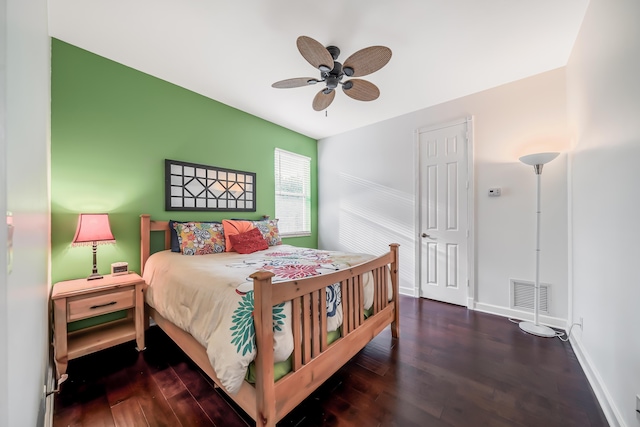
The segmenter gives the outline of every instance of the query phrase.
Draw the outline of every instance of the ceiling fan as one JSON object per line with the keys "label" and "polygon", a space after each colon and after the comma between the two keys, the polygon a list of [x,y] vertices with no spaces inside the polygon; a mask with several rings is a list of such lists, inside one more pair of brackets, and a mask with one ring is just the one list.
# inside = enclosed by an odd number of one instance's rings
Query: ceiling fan
{"label": "ceiling fan", "polygon": [[[286,79],[272,84],[273,88],[293,88],[311,85],[322,82],[327,86],[315,95],[312,105],[314,110],[321,111],[327,108],[332,102],[335,96],[335,89],[341,84],[344,93],[355,100],[370,101],[377,99],[380,94],[378,87],[369,81],[350,77],[361,77],[377,71],[388,63],[392,54],[391,50],[384,46],[373,46],[362,49],[349,56],[342,64],[337,61],[341,50],[335,46],[324,47],[321,43],[307,36],[299,36],[296,43],[301,54],[312,66],[320,71],[320,78],[306,77]],[[342,81],[346,77],[351,79]]]}

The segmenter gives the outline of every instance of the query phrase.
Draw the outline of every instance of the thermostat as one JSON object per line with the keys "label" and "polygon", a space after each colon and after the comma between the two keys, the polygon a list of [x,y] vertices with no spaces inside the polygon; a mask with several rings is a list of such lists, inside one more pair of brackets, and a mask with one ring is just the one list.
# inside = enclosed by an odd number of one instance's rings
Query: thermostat
{"label": "thermostat", "polygon": [[128,263],[126,262],[117,262],[111,264],[111,274],[114,275],[119,275],[128,274]]}
{"label": "thermostat", "polygon": [[489,196],[493,197],[497,197],[501,195],[501,188],[497,187],[499,188],[489,188],[488,193]]}

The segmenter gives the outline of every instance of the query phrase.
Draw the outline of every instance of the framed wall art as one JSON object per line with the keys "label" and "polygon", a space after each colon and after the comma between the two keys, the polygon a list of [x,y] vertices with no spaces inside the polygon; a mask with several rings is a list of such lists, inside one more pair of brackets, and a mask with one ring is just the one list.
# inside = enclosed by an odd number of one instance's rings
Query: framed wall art
{"label": "framed wall art", "polygon": [[233,211],[256,212],[256,177],[255,173],[165,159],[165,210],[170,211]]}

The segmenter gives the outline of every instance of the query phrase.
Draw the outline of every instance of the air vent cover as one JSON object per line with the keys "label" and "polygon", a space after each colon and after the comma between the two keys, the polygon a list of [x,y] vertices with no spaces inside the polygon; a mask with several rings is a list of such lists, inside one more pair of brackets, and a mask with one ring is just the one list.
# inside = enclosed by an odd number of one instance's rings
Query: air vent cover
{"label": "air vent cover", "polygon": [[[511,279],[510,294],[511,294],[510,303],[511,308],[529,312],[533,312],[534,308],[534,298],[535,284],[531,282]],[[551,286],[548,284],[544,284],[540,283],[539,304],[539,312],[549,314],[550,291]]]}

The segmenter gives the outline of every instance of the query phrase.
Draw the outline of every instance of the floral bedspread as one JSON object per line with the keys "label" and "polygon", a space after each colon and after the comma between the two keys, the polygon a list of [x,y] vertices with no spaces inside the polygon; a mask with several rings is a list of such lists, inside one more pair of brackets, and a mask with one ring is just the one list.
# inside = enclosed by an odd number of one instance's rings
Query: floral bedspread
{"label": "floral bedspread", "polygon": [[[210,361],[224,388],[234,395],[240,388],[248,366],[255,357],[255,331],[253,321],[253,281],[248,277],[255,271],[268,270],[274,273],[273,283],[325,274],[359,264],[373,258],[373,255],[318,250],[284,245],[277,245],[265,250],[246,255],[230,252],[196,256],[187,256],[164,250],[152,255],[146,263],[143,277],[149,286],[145,294],[146,301],[165,318],[189,333],[206,348]],[[287,360],[293,349],[293,337],[291,331],[291,303],[284,303],[273,308],[274,348],[274,362]],[[327,326],[329,331],[336,330],[342,323],[340,286],[329,286],[327,290]],[[365,278],[364,307],[369,308],[373,302],[373,288]]]}

